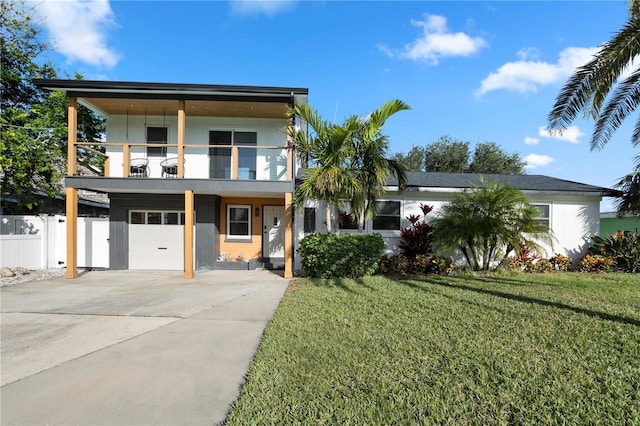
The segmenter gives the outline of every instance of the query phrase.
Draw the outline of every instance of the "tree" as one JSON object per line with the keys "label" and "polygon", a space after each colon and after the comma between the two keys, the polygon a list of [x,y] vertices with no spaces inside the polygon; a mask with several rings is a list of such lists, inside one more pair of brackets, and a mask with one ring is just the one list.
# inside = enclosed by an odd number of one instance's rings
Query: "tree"
{"label": "tree", "polygon": [[438,172],[461,173],[467,170],[469,159],[469,142],[458,141],[448,136],[442,136],[439,140],[426,146],[426,155],[425,159],[426,171],[431,172]]}
{"label": "tree", "polygon": [[434,239],[439,246],[446,250],[459,250],[463,255],[468,265],[475,270],[489,270],[494,264],[497,269],[514,250],[518,251],[524,246],[539,248],[538,240],[550,241],[550,231],[546,224],[535,219],[539,213],[537,209],[529,204],[528,200],[522,191],[510,187],[504,183],[490,181],[470,191],[455,194],[451,202],[445,204],[439,217],[432,222],[434,226]]}
{"label": "tree", "polygon": [[[62,189],[61,178],[65,174],[67,134],[67,100],[63,93],[46,93],[34,85],[33,80],[39,78],[56,78],[58,73],[47,61],[41,64],[37,62],[39,56],[49,47],[40,40],[38,30],[33,21],[33,11],[24,1],[4,0],[0,3],[0,44],[2,85],[0,100],[0,170],[3,176],[0,183],[1,197],[3,201],[9,198],[16,201],[20,207],[36,212],[43,195],[54,196]],[[78,141],[98,141],[104,131],[104,121],[89,110],[81,106],[78,110]],[[90,151],[80,149],[78,159],[80,164],[100,168],[103,160]]]}
{"label": "tree", "polygon": [[303,104],[295,106],[288,111],[289,117],[298,117],[308,124],[310,132],[305,131],[294,126],[289,126],[287,132],[295,147],[299,160],[307,167],[303,172],[301,183],[296,187],[293,198],[294,204],[297,208],[302,208],[308,199],[325,201],[327,232],[332,233],[338,228],[332,225],[337,215],[337,208],[344,199],[348,199],[361,190],[360,182],[356,180],[354,175],[347,172],[346,166],[352,155],[352,146],[351,139],[358,128],[354,123],[348,123],[351,127],[339,126],[323,120],[317,112],[307,105]]}
{"label": "tree", "polygon": [[[622,28],[607,42],[602,45],[599,50],[589,62],[578,68],[565,84],[556,99],[548,118],[548,127],[550,131],[560,133],[567,129],[580,113],[596,121],[591,139],[591,150],[601,149],[609,142],[612,136],[628,116],[635,111],[640,103],[640,69],[634,60],[640,53],[640,0],[632,0],[629,5],[630,9],[629,18]],[[624,191],[640,192],[637,179],[632,174],[621,179],[617,186]],[[628,202],[634,198],[628,196],[627,201],[623,201],[618,204],[621,213],[640,209],[640,205]],[[640,117],[636,120],[631,140],[634,147],[640,143]],[[636,166],[636,173],[640,171]]]}
{"label": "tree", "polygon": [[522,161],[517,153],[511,154],[507,154],[500,146],[493,142],[484,142],[476,145],[472,160],[468,167],[468,173],[498,174],[523,174],[526,163]]}
{"label": "tree", "polygon": [[405,171],[411,171],[420,172],[425,171],[425,157],[426,151],[424,147],[413,145],[410,151],[406,155],[401,152],[393,154],[391,158],[392,159],[402,166]]}
{"label": "tree", "polygon": [[408,105],[399,100],[395,99],[386,102],[380,107],[365,117],[352,116],[346,120],[345,127],[358,129],[351,141],[353,145],[351,149],[352,156],[349,160],[349,169],[359,183],[360,190],[353,193],[351,199],[351,209],[357,219],[359,232],[363,230],[365,220],[376,215],[377,211],[377,201],[384,193],[384,189],[389,175],[395,175],[398,181],[400,190],[406,185],[406,175],[402,166],[394,160],[387,158],[388,138],[381,130],[385,123],[391,116],[401,111],[411,109]]}

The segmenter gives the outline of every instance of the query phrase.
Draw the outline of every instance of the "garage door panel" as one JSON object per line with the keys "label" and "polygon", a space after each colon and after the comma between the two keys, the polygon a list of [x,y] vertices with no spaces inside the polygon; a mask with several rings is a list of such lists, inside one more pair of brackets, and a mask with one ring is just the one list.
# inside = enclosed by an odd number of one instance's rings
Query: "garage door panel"
{"label": "garage door panel", "polygon": [[184,266],[184,225],[145,225],[131,224],[129,227],[129,269],[150,269],[183,270]]}

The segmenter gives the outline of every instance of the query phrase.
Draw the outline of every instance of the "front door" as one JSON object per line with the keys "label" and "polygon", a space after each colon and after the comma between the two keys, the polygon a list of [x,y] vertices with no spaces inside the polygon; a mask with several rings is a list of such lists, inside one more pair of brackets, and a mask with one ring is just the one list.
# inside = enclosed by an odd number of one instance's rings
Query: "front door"
{"label": "front door", "polygon": [[263,257],[268,258],[284,258],[284,206],[263,206]]}

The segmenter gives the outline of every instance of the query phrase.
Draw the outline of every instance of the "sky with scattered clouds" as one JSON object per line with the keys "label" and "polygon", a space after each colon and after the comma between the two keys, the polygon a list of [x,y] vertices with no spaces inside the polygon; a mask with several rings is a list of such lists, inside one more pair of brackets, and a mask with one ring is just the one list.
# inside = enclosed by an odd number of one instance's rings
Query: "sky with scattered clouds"
{"label": "sky with scattered clouds", "polygon": [[[426,145],[446,135],[472,144],[491,140],[528,161],[527,172],[609,187],[633,168],[633,157],[638,154],[629,141],[633,123],[626,123],[600,152],[589,150],[593,122],[582,118],[560,135],[546,131],[546,118],[560,89],[575,68],[583,64],[625,23],[627,9],[624,0],[590,1],[323,1],[301,0],[165,1],[37,0],[34,8],[43,19],[43,34],[55,49],[46,56],[68,75],[81,72],[86,79],[302,87],[310,88],[309,102],[327,120],[339,122],[347,115],[368,113],[388,99],[399,98],[413,107],[392,117],[385,127],[391,142],[391,152],[408,152],[413,145]],[[609,210],[610,202],[605,200],[601,210]]]}

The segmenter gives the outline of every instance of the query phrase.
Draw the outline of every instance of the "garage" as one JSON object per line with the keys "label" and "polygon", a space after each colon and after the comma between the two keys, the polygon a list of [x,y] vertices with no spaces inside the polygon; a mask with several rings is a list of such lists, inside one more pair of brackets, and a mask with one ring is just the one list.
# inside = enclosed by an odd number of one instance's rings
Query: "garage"
{"label": "garage", "polygon": [[184,211],[165,211],[155,210],[151,211],[131,210],[129,214],[129,269],[178,270],[184,270]]}

